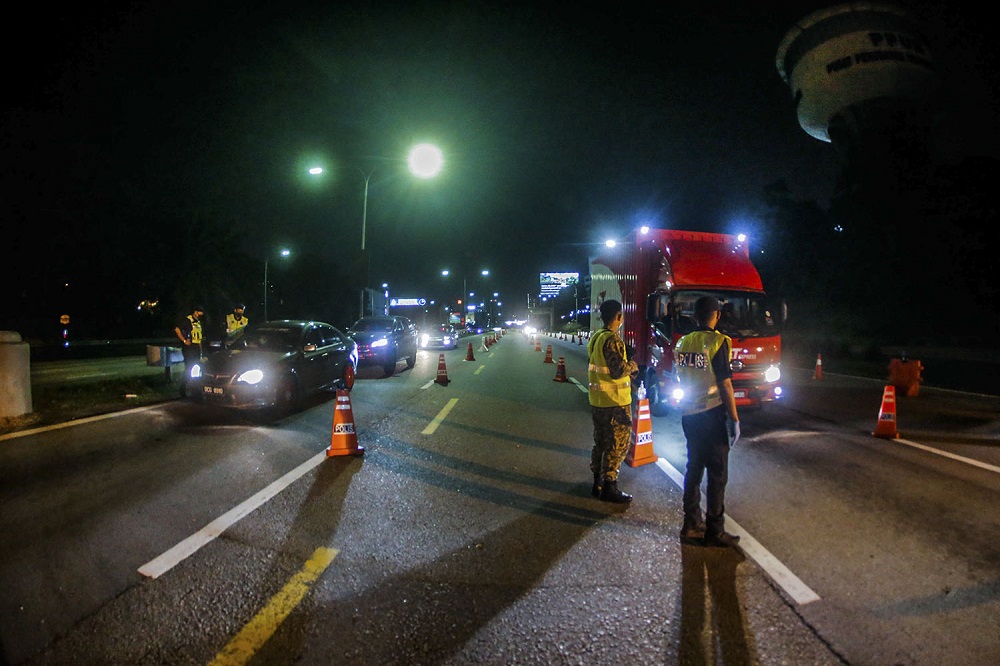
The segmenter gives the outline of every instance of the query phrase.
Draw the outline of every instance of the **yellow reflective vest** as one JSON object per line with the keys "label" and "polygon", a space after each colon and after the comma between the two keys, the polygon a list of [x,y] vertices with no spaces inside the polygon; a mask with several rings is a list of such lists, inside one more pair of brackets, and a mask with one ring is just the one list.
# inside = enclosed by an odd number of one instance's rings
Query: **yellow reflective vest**
{"label": "yellow reflective vest", "polygon": [[192,325],[191,334],[191,340],[192,344],[201,344],[202,340],[202,324],[191,315],[186,316]]}
{"label": "yellow reflective vest", "polygon": [[236,318],[235,314],[231,313],[226,315],[226,326],[227,334],[231,335],[238,331],[240,331],[248,325],[248,318],[244,316],[239,319]]}
{"label": "yellow reflective vest", "polygon": [[730,338],[714,330],[697,330],[680,338],[674,347],[674,358],[675,370],[684,394],[680,407],[683,414],[694,414],[709,410],[722,404],[717,378],[712,367],[712,359],[722,346],[727,343],[731,352],[732,346]]}
{"label": "yellow reflective vest", "polygon": [[[603,327],[591,338],[588,344],[589,364],[588,370],[589,390],[589,401],[592,406],[601,407],[627,406],[631,404],[631,381],[628,373],[616,379],[611,376],[604,354],[604,346],[610,337],[617,337],[615,333]],[[622,344],[622,353],[623,361],[627,362],[626,352]]]}

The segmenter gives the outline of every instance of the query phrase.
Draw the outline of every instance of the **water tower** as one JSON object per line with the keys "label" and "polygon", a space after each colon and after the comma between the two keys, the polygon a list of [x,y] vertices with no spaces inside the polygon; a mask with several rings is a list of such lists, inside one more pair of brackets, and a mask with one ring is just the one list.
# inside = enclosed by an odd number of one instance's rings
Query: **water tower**
{"label": "water tower", "polygon": [[870,158],[880,162],[894,146],[924,143],[934,119],[931,100],[938,88],[939,77],[929,42],[916,19],[897,7],[884,3],[852,2],[817,11],[800,20],[786,33],[777,50],[776,65],[778,72],[791,89],[799,124],[808,134],[822,141],[831,142],[847,160]]}

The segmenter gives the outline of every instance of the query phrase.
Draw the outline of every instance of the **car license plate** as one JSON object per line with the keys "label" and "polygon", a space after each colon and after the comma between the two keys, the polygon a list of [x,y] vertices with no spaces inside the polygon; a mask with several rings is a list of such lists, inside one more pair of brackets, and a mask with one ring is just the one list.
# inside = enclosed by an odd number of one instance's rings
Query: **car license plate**
{"label": "car license plate", "polygon": [[222,395],[224,394],[224,389],[220,387],[215,387],[205,386],[202,391],[207,394]]}
{"label": "car license plate", "polygon": [[743,399],[747,397],[746,395],[746,391],[744,390],[737,390],[733,392],[736,399]]}

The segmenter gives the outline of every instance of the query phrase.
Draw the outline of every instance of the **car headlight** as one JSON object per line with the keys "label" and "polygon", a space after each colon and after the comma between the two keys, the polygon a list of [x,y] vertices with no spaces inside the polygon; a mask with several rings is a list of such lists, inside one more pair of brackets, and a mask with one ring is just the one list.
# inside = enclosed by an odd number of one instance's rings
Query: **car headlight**
{"label": "car headlight", "polygon": [[780,369],[778,366],[773,365],[768,367],[764,374],[764,377],[767,382],[772,383],[779,381],[781,376]]}
{"label": "car headlight", "polygon": [[264,377],[264,372],[258,369],[253,369],[240,374],[237,381],[253,385],[255,385],[262,381]]}
{"label": "car headlight", "polygon": [[424,335],[421,339],[421,346],[427,346],[427,345],[429,341],[429,337],[428,335]]}
{"label": "car headlight", "polygon": [[388,342],[388,339],[384,338],[372,342],[371,345],[372,348],[377,348],[387,346]]}
{"label": "car headlight", "polygon": [[451,342],[451,337],[449,336],[445,336],[443,339],[443,344],[445,345],[449,345]]}
{"label": "car headlight", "polygon": [[192,366],[190,373],[191,378],[200,378],[202,375],[202,371],[199,363]]}

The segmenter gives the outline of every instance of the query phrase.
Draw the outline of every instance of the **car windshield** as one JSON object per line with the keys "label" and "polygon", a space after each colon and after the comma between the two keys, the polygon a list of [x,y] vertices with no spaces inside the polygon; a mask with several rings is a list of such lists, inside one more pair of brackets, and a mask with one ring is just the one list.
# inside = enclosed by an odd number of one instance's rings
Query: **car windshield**
{"label": "car windshield", "polygon": [[300,338],[301,329],[293,328],[257,328],[247,332],[241,340],[241,346],[251,350],[277,352],[286,352],[295,350]]}
{"label": "car windshield", "polygon": [[356,322],[350,329],[355,332],[391,332],[393,327],[393,320],[371,319],[363,319]]}

